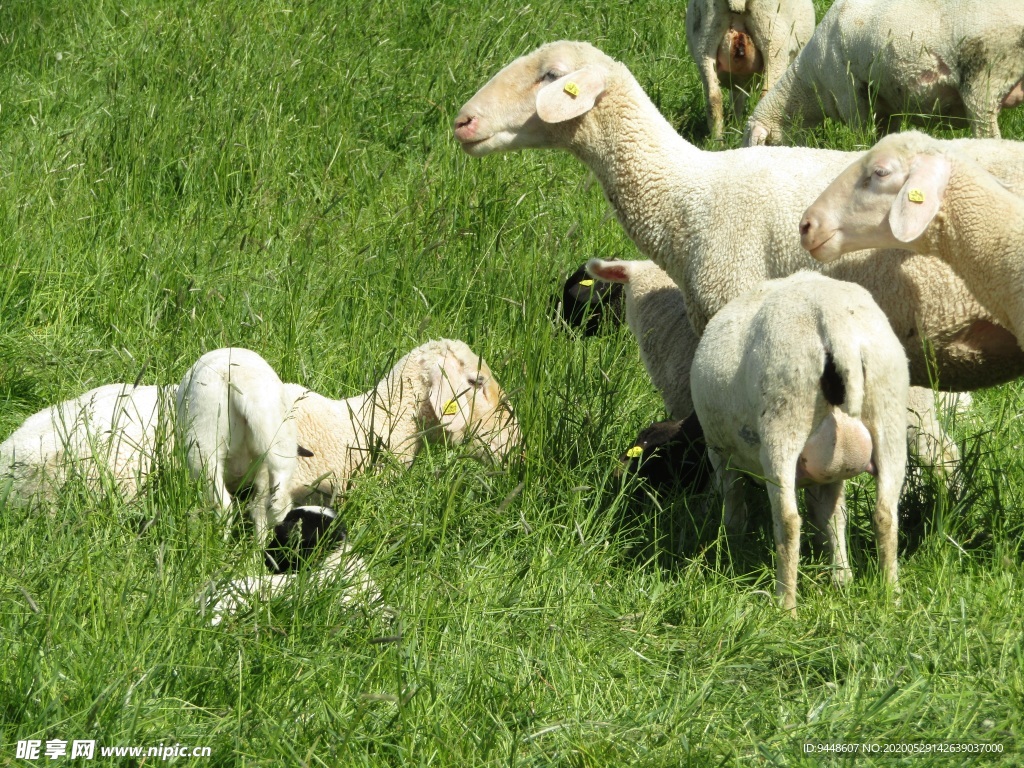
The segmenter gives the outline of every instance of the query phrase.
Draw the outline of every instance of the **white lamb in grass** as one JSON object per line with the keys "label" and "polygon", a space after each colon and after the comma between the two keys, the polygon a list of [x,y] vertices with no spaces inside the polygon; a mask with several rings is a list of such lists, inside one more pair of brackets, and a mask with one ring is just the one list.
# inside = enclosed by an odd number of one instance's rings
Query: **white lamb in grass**
{"label": "white lamb in grass", "polygon": [[844,585],[851,577],[845,539],[844,480],[869,471],[877,477],[877,501],[873,519],[882,575],[893,585],[897,585],[897,507],[905,473],[907,409],[909,381],[906,357],[886,318],[864,288],[803,271],[784,279],[770,281],[729,303],[709,322],[695,355],[691,377],[694,406],[710,449],[730,466],[763,478],[770,497],[777,553],[776,594],[783,608],[795,612],[801,521],[797,506],[797,489],[807,485],[806,503],[833,556],[833,580]]}
{"label": "white lamb in grass", "polygon": [[840,174],[807,210],[800,225],[803,246],[819,261],[832,262],[844,253],[877,244],[908,248],[918,253],[934,255],[949,263],[980,302],[1003,325],[1014,333],[1018,344],[1024,346],[1024,201],[970,157],[921,133],[909,132],[883,138],[863,157]]}
{"label": "white lamb in grass", "polygon": [[[191,467],[197,476],[207,477],[210,501],[226,506],[245,478],[258,478],[257,491],[269,499],[263,507],[271,524],[279,523],[290,503],[306,501],[313,494],[331,497],[345,488],[352,475],[369,467],[378,455],[389,455],[407,467],[427,442],[465,443],[479,458],[502,458],[515,448],[520,438],[519,427],[502,390],[485,362],[460,340],[438,340],[421,345],[400,360],[370,392],[343,400],[332,400],[296,384],[282,384],[269,365],[253,352],[233,348],[206,354],[183,379],[178,390],[178,428],[185,436]],[[253,475],[258,459],[270,465],[264,475]]]}
{"label": "white lamb in grass", "polygon": [[[454,122],[455,137],[471,156],[528,148],[560,148],[573,153],[595,173],[620,221],[641,252],[664,269],[683,290],[690,322],[699,334],[713,315],[734,298],[772,278],[784,277],[802,269],[818,269],[832,277],[864,285],[885,313],[909,357],[912,383],[929,387],[935,373],[941,389],[969,390],[1009,380],[1024,373],[1024,354],[1013,336],[978,302],[954,271],[939,258],[900,251],[860,252],[829,266],[818,266],[800,247],[796,232],[802,213],[826,184],[861,153],[807,148],[765,147],[714,152],[701,151],[684,140],[662,116],[626,67],[587,43],[556,42],[515,60],[492,78],[464,105]],[[969,155],[1010,186],[1024,194],[1024,142],[973,139],[947,142]]]}
{"label": "white lamb in grass", "polygon": [[12,505],[26,503],[33,499],[53,499],[58,490],[72,478],[81,478],[90,488],[103,489],[105,478],[125,497],[134,497],[153,469],[160,449],[173,446],[173,432],[161,417],[165,406],[173,400],[175,388],[115,383],[96,388],[32,415],[0,445],[0,497]]}
{"label": "white lamb in grass", "polygon": [[794,122],[809,126],[819,124],[827,117],[853,124],[872,123],[886,133],[899,129],[900,116],[934,115],[967,118],[977,137],[1000,137],[997,117],[1001,109],[1019,105],[1024,99],[1024,14],[1019,0],[836,0],[792,65],[756,107],[747,124],[745,142],[750,145],[783,143],[785,126]]}

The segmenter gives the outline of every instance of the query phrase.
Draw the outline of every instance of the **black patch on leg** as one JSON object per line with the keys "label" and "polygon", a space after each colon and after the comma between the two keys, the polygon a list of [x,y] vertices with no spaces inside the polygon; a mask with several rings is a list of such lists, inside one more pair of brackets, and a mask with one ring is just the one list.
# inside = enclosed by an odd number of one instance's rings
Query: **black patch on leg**
{"label": "black patch on leg", "polygon": [[827,402],[834,406],[839,406],[844,404],[846,396],[845,382],[836,367],[832,353],[826,350],[826,355],[824,369],[819,381],[822,392]]}

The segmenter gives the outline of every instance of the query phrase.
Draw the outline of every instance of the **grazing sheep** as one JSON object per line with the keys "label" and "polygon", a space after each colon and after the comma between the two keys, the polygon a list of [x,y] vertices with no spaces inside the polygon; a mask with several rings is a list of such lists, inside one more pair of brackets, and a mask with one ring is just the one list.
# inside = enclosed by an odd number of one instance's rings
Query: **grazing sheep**
{"label": "grazing sheep", "polygon": [[50,499],[71,478],[80,477],[91,487],[99,489],[107,476],[124,497],[133,497],[154,467],[158,448],[173,445],[173,435],[161,419],[161,411],[174,395],[174,388],[116,383],[93,389],[76,398],[58,404],[32,415],[0,445],[0,498],[6,497],[9,504],[24,504],[35,498]]}
{"label": "grazing sheep", "polygon": [[326,553],[335,550],[347,539],[347,529],[334,510],[325,506],[302,506],[291,508],[281,523],[275,526],[272,537],[265,551],[265,564],[272,573],[285,573],[298,571],[302,566],[309,564],[312,556],[317,550]]}
{"label": "grazing sheep", "polygon": [[561,316],[568,327],[581,328],[584,336],[596,335],[604,319],[616,325],[621,321],[622,286],[616,284],[596,283],[586,270],[586,265],[581,265],[566,281],[563,287],[560,309]]}
{"label": "grazing sheep", "polygon": [[936,255],[949,263],[984,307],[1024,345],[1024,200],[1007,189],[999,180],[974,161],[921,133],[910,132],[881,139],[868,153],[837,177],[808,209],[800,224],[802,243],[815,259],[829,263],[848,251],[878,245],[909,248],[919,253]]}
{"label": "grazing sheep", "polygon": [[[519,427],[502,391],[485,362],[463,342],[454,340],[431,341],[409,352],[370,392],[343,400],[332,400],[296,384],[282,384],[260,357],[245,371],[235,350],[230,391],[226,385],[228,369],[222,366],[215,386],[203,386],[204,380],[187,373],[179,389],[180,423],[189,425],[198,413],[213,414],[230,412],[231,401],[258,389],[268,405],[264,410],[250,412],[242,429],[232,427],[232,435],[240,432],[266,436],[257,445],[278,441],[281,450],[257,452],[237,440],[242,448],[236,456],[231,448],[206,470],[228,469],[223,481],[211,476],[211,486],[229,491],[225,503],[229,503],[233,480],[251,473],[251,463],[267,452],[276,462],[279,454],[287,462],[285,447],[291,445],[291,457],[295,456],[296,436],[302,449],[287,476],[278,472],[284,503],[304,502],[314,493],[329,499],[344,488],[352,475],[369,467],[383,453],[388,453],[407,467],[427,441],[465,442],[478,458],[504,457],[519,443]],[[225,444],[212,430],[193,427],[189,436],[196,458],[218,456]]]}
{"label": "grazing sheep", "polygon": [[751,145],[783,143],[783,126],[791,120],[814,126],[827,117],[859,125],[873,118],[879,130],[888,133],[898,129],[901,115],[942,115],[968,119],[976,136],[1000,137],[997,116],[1003,107],[1014,107],[1024,101],[1024,14],[1018,0],[836,0],[803,50],[778,83],[758,104],[748,122],[744,142]]}
{"label": "grazing sheep", "polygon": [[624,471],[631,476],[638,475],[655,488],[684,488],[697,493],[706,487],[710,474],[710,467],[707,461],[707,450],[701,426],[695,415],[691,414],[686,420],[668,420],[657,422],[640,431],[630,448],[620,455],[619,460]]}
{"label": "grazing sheep", "polygon": [[250,505],[257,542],[264,542],[270,529],[284,519],[291,502],[289,491],[299,449],[295,418],[291,418],[292,404],[281,381],[271,366],[255,352],[242,348],[223,348],[206,353],[186,372],[176,392],[176,428],[187,453],[187,463],[194,477],[205,479],[208,499],[227,513],[231,507],[232,495],[249,486],[255,491]]}
{"label": "grazing sheep", "polygon": [[[910,359],[913,383],[929,386],[936,370],[942,389],[973,389],[1009,380],[1024,373],[1024,354],[1013,337],[981,307],[957,276],[941,259],[902,252],[887,252],[885,268],[879,269],[878,253],[860,253],[822,269],[799,248],[794,231],[806,206],[858,153],[781,146],[705,153],[682,139],[658,111],[627,68],[586,43],[557,42],[517,59],[492,78],[460,111],[453,128],[466,153],[477,157],[504,150],[551,147],[569,150],[594,171],[621,223],[641,251],[664,269],[683,290],[689,319],[698,333],[726,302],[765,281],[811,267],[867,287],[888,318]],[[978,160],[1008,184],[1024,192],[1024,141],[961,140],[948,143]]]}
{"label": "grazing sheep", "polygon": [[846,583],[851,577],[845,542],[844,480],[867,471],[877,474],[877,499],[874,522],[881,572],[890,583],[897,584],[896,540],[898,503],[906,466],[906,433],[909,378],[906,357],[887,320],[864,288],[802,271],[785,279],[770,281],[729,303],[709,322],[695,355],[691,379],[695,409],[710,448],[734,467],[764,479],[770,497],[777,550],[776,593],[783,608],[795,612],[800,523],[795,490],[806,485],[820,486],[805,498],[819,529],[826,534],[837,583]]}
{"label": "grazing sheep", "polygon": [[600,281],[624,286],[624,305],[626,321],[637,340],[644,367],[661,396],[671,418],[681,420],[691,414],[693,409],[689,384],[690,368],[698,340],[687,317],[686,304],[681,291],[669,275],[651,261],[610,261],[592,258],[585,265],[588,272]]}
{"label": "grazing sheep", "polygon": [[775,84],[814,32],[815,16],[812,0],[689,0],[686,12],[686,34],[689,51],[697,63],[707,102],[707,121],[713,139],[721,140],[724,132],[723,106],[720,79],[725,78],[731,91],[735,113],[742,117],[754,75],[762,73],[761,92],[765,93]]}

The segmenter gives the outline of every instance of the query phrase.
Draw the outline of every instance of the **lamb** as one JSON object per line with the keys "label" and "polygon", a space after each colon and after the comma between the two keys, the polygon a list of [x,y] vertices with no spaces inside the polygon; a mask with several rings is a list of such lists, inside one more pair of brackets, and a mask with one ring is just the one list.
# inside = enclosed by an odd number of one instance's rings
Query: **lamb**
{"label": "lamb", "polygon": [[686,420],[665,420],[654,423],[640,431],[630,447],[620,455],[619,460],[623,470],[630,476],[639,475],[655,488],[682,488],[698,492],[704,489],[710,476],[710,468],[706,459],[707,451],[702,428],[695,415],[691,414]]}
{"label": "lamb", "polygon": [[[408,354],[369,392],[340,401],[332,400],[296,384],[283,384],[255,352],[243,357],[231,349],[231,387],[227,387],[229,355],[218,354],[213,386],[203,386],[212,377],[187,373],[178,390],[178,422],[188,431],[193,471],[207,473],[211,498],[226,505],[241,478],[252,472],[252,461],[265,455],[264,463],[288,462],[288,446],[294,458],[297,444],[303,449],[288,471],[275,473],[273,480],[259,482],[260,493],[279,487],[284,507],[319,497],[330,499],[345,488],[352,475],[369,467],[384,452],[407,467],[427,441],[465,442],[477,458],[505,457],[519,442],[519,427],[502,391],[485,362],[463,342],[447,339],[425,343]],[[240,414],[228,432],[222,423],[216,432],[202,427],[200,415],[230,413]],[[266,406],[263,410],[246,409],[245,398],[257,390]],[[266,518],[276,524],[285,516],[276,512],[279,499],[275,495],[273,515],[268,501]],[[221,434],[233,436],[227,452]],[[248,435],[263,436],[248,443]],[[234,437],[243,432],[246,440]]]}
{"label": "lamb", "polygon": [[617,284],[597,283],[587,274],[585,263],[572,273],[564,283],[559,308],[559,313],[566,325],[572,328],[580,328],[584,336],[597,335],[604,319],[617,326],[621,320],[622,286]]}
{"label": "lamb", "polygon": [[227,513],[231,510],[232,494],[244,487],[251,487],[255,493],[250,505],[257,542],[264,542],[270,529],[283,521],[291,504],[289,486],[300,450],[295,420],[290,418],[291,400],[287,397],[284,386],[271,366],[255,352],[242,348],[224,348],[205,353],[186,373],[177,389],[175,425],[187,453],[187,465],[195,478],[205,478],[208,500]]}
{"label": "lamb", "polygon": [[697,63],[707,103],[707,119],[712,138],[721,141],[724,131],[723,105],[720,78],[727,78],[736,114],[742,116],[745,111],[746,99],[755,74],[762,73],[761,94],[766,93],[780,78],[800,50],[812,36],[815,24],[815,15],[812,0],[689,0],[686,12],[686,34],[689,51]]}
{"label": "lamb", "polygon": [[936,255],[950,264],[981,303],[1000,324],[1011,330],[1020,346],[1024,343],[1024,201],[977,163],[923,134],[911,132],[887,137],[836,178],[807,210],[800,224],[802,245],[819,261],[831,262],[845,252],[875,245],[910,248],[919,253]]}
{"label": "lamb", "polygon": [[338,548],[347,538],[347,529],[334,510],[325,506],[301,506],[290,509],[284,520],[275,527],[272,538],[264,553],[264,559],[268,569],[275,574],[297,572],[303,565],[307,565],[316,551],[331,551]]}
{"label": "lamb", "polygon": [[942,115],[969,119],[975,136],[1000,137],[997,117],[1002,108],[1016,107],[1024,100],[1024,21],[1019,0],[952,0],[940,4],[931,0],[836,0],[803,50],[778,83],[758,104],[748,122],[744,140],[747,145],[783,143],[783,125],[794,119],[806,125],[818,125],[827,117],[859,125],[874,117],[876,126],[885,134],[897,130],[902,115]]}
{"label": "lamb", "polygon": [[799,272],[787,278],[770,281],[729,303],[710,321],[696,351],[691,378],[695,410],[710,448],[733,467],[763,478],[770,497],[777,551],[776,594],[783,609],[795,612],[800,523],[796,491],[801,486],[818,485],[806,498],[809,509],[833,556],[833,580],[844,585],[851,577],[845,542],[844,480],[868,471],[877,475],[877,501],[873,519],[881,571],[888,583],[897,586],[897,506],[906,468],[906,432],[909,377],[906,357],[885,316],[864,288],[809,272]]}
{"label": "lamb", "polygon": [[0,498],[6,497],[9,504],[24,504],[33,499],[52,500],[59,489],[73,477],[81,477],[90,488],[105,488],[104,479],[109,478],[114,488],[127,498],[134,497],[153,469],[161,448],[173,446],[173,435],[162,417],[163,409],[174,397],[174,388],[116,383],[96,388],[32,415],[0,445]]}
{"label": "lamb", "polygon": [[[928,387],[936,374],[942,390],[978,389],[1024,374],[1024,355],[1013,336],[979,305],[958,276],[938,258],[895,251],[885,253],[886,267],[879,270],[878,254],[866,251],[826,267],[819,266],[800,249],[793,231],[810,202],[858,153],[805,148],[770,147],[704,153],[681,138],[658,111],[627,68],[586,43],[562,42],[546,45],[508,65],[463,106],[454,123],[455,136],[468,154],[477,157],[504,150],[551,147],[569,150],[595,173],[620,221],[641,252],[664,269],[683,290],[689,320],[698,334],[726,302],[765,281],[810,268],[865,286],[888,317],[910,360],[912,382]],[[1024,192],[1024,142],[973,139],[948,142],[976,159],[1008,185]]]}

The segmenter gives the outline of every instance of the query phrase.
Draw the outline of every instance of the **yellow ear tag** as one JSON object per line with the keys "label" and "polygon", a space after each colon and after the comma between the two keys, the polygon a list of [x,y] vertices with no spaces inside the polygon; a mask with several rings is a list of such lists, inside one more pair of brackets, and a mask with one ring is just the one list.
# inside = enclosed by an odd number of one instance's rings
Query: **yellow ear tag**
{"label": "yellow ear tag", "polygon": [[579,88],[577,84],[569,80],[564,86],[564,92],[572,96],[573,97],[577,97],[579,94]]}
{"label": "yellow ear tag", "polygon": [[643,448],[638,445],[629,448],[626,452],[626,456],[630,458],[637,458],[641,456],[643,452]]}
{"label": "yellow ear tag", "polygon": [[586,279],[579,281],[578,285],[588,287],[593,285],[595,280],[591,279]]}
{"label": "yellow ear tag", "polygon": [[907,197],[910,202],[919,203],[923,203],[925,199],[924,193],[920,189],[912,188],[908,191]]}
{"label": "yellow ear tag", "polygon": [[458,414],[458,405],[457,401],[453,399],[446,402],[443,408],[442,412],[444,416],[452,416]]}

